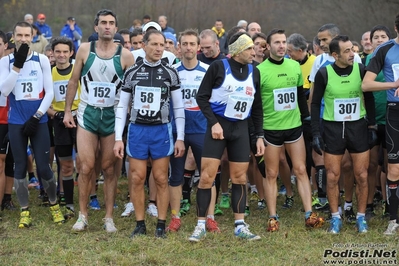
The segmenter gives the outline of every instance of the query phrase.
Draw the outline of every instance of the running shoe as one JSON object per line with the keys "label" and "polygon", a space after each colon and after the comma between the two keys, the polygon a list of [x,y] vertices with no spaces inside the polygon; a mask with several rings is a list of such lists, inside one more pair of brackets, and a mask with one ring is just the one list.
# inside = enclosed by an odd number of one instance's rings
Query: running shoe
{"label": "running shoe", "polygon": [[317,213],[313,212],[312,212],[310,216],[305,220],[305,225],[308,227],[314,228],[318,228],[322,227],[325,221],[324,222],[324,218],[320,217]]}
{"label": "running shoe", "polygon": [[346,222],[351,224],[355,224],[356,222],[356,216],[353,211],[353,209],[351,206],[346,208],[344,213],[345,215]]}
{"label": "running shoe", "polygon": [[197,225],[195,228],[194,232],[192,234],[188,239],[189,241],[194,242],[198,242],[203,239],[206,235],[206,232],[204,227]]}
{"label": "running shoe", "polygon": [[132,202],[127,202],[129,203],[125,204],[125,209],[123,213],[122,212],[121,217],[129,217],[133,214],[134,210],[134,207]]}
{"label": "running shoe", "polygon": [[220,228],[219,230],[218,224],[215,220],[210,218],[206,218],[206,230],[209,232],[216,233],[220,233]]}
{"label": "running shoe", "polygon": [[107,233],[113,233],[117,232],[117,230],[114,223],[112,218],[103,218],[104,225],[104,229],[105,229]]}
{"label": "running shoe", "polygon": [[179,217],[173,216],[172,217],[172,218],[170,222],[169,226],[167,226],[166,231],[169,232],[176,232],[180,229],[181,225],[181,219]]}
{"label": "running shoe", "polygon": [[4,210],[8,210],[13,211],[18,209],[14,206],[14,205],[12,201],[13,200],[5,200],[4,202],[4,199],[1,205],[1,209],[2,211]]}
{"label": "running shoe", "polygon": [[329,207],[330,208],[328,200],[327,199],[324,203],[320,201],[321,200],[317,197],[312,203],[312,207],[316,210],[321,211],[329,211]]}
{"label": "running shoe", "polygon": [[339,234],[341,230],[342,226],[342,221],[341,219],[336,217],[332,217],[331,221],[330,222],[330,228],[328,230],[329,233],[334,234]]}
{"label": "running shoe", "polygon": [[48,207],[50,204],[49,199],[47,193],[44,193],[42,198],[42,202],[41,206],[46,207]]}
{"label": "running shoe", "polygon": [[87,218],[80,212],[79,211],[79,216],[77,221],[76,222],[73,226],[72,228],[72,232],[76,233],[84,231],[87,228],[88,224]]}
{"label": "running shoe", "polygon": [[161,228],[157,228],[155,231],[155,237],[158,238],[164,238],[168,237],[166,235],[165,229]]}
{"label": "running shoe", "polygon": [[75,213],[74,209],[71,208],[67,206],[64,209],[63,214],[64,212],[64,218],[65,220],[69,220],[74,217],[75,217]]}
{"label": "running shoe", "polygon": [[222,196],[219,206],[220,204],[220,208],[222,208],[226,209],[230,208],[230,199],[229,194],[222,194]]}
{"label": "running shoe", "polygon": [[219,208],[219,204],[215,204],[215,208],[214,213],[216,215],[223,215],[223,211]]}
{"label": "running shoe", "polygon": [[29,181],[28,188],[35,188],[36,190],[40,190],[40,185],[39,180],[35,177],[31,178]]}
{"label": "running shoe", "polygon": [[54,223],[59,224],[61,224],[65,222],[65,219],[61,211],[59,204],[57,204],[53,206],[50,206],[50,210]]}
{"label": "running shoe", "polygon": [[279,191],[277,192],[281,195],[286,195],[286,189],[284,185],[281,185]]}
{"label": "running shoe", "polygon": [[136,226],[132,233],[131,232],[130,238],[134,238],[139,236],[143,236],[146,235],[146,226]]}
{"label": "running shoe", "polygon": [[158,217],[158,213],[157,208],[154,204],[149,204],[147,210],[146,209],[147,214],[148,214],[153,217]]}
{"label": "running shoe", "polygon": [[398,233],[396,232],[399,227],[399,224],[395,221],[397,220],[391,220],[390,222],[389,220],[388,226],[385,232],[384,231],[384,235],[395,235]]}
{"label": "running shoe", "polygon": [[180,217],[185,215],[189,212],[191,204],[189,203],[188,199],[183,199],[180,204]]}
{"label": "running shoe", "polygon": [[366,221],[368,221],[376,215],[374,209],[373,209],[369,207],[365,209],[367,210],[366,211],[365,215]]}
{"label": "running shoe", "polygon": [[294,203],[294,199],[293,196],[288,196],[286,195],[285,203],[281,206],[286,209],[288,208],[292,208]]}
{"label": "running shoe", "polygon": [[267,225],[268,225],[267,230],[269,232],[274,232],[279,230],[279,222],[277,218],[273,217],[272,217],[270,218],[269,219]]}
{"label": "running shoe", "polygon": [[250,194],[250,202],[258,202],[256,201],[260,200],[258,193],[256,191],[252,191]]}
{"label": "running shoe", "polygon": [[249,206],[247,206],[245,207],[244,216],[246,217],[250,215],[250,210]]}
{"label": "running shoe", "polygon": [[100,210],[101,208],[99,202],[97,198],[92,198],[94,199],[90,199],[89,206],[90,209],[93,210]]}
{"label": "running shoe", "polygon": [[20,216],[20,221],[18,227],[19,228],[27,228],[31,226],[32,224],[32,220],[30,215],[30,211],[26,210],[27,211],[21,211]]}
{"label": "running shoe", "polygon": [[261,237],[257,235],[252,233],[249,229],[249,225],[245,223],[240,223],[235,225],[235,226],[242,225],[244,226],[242,227],[235,232],[235,236],[241,239],[248,240],[250,241],[257,240],[261,239]]}
{"label": "running shoe", "polygon": [[368,231],[368,226],[366,221],[365,216],[360,216],[356,221],[356,227],[359,233],[367,233]]}
{"label": "running shoe", "polygon": [[264,199],[258,201],[258,205],[256,206],[258,206],[258,210],[262,210],[266,208],[266,203]]}
{"label": "running shoe", "polygon": [[59,205],[61,206],[65,206],[66,204],[66,200],[64,195],[60,195],[59,200]]}

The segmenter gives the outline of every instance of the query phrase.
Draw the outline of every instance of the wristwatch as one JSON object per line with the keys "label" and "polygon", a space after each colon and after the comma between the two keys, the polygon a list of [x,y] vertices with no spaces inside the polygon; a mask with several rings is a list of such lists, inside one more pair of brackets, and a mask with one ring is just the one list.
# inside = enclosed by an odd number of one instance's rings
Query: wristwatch
{"label": "wristwatch", "polygon": [[39,120],[40,120],[43,115],[41,113],[37,112],[32,116],[34,117]]}

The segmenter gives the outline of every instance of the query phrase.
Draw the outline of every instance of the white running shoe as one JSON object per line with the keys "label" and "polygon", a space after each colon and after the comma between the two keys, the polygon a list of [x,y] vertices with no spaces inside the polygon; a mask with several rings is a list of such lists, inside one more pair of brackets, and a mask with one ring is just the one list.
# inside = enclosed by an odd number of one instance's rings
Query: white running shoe
{"label": "white running shoe", "polygon": [[158,213],[157,208],[154,204],[149,204],[147,209],[146,211],[149,215],[154,217],[158,217]]}
{"label": "white running shoe", "polygon": [[105,229],[107,233],[115,233],[117,230],[114,223],[112,218],[103,218],[104,225],[104,229]]}
{"label": "white running shoe", "polygon": [[80,232],[84,231],[87,227],[88,226],[88,222],[85,216],[79,212],[79,216],[75,224],[73,225],[72,230],[74,232]]}
{"label": "white running shoe", "polygon": [[125,209],[123,213],[122,212],[121,217],[129,217],[133,214],[134,210],[134,207],[132,202],[128,202],[130,203],[125,204]]}

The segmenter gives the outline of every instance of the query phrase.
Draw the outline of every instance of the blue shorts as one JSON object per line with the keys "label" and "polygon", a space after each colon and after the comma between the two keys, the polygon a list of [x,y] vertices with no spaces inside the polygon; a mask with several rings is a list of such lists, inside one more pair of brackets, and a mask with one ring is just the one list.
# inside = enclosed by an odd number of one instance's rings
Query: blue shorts
{"label": "blue shorts", "polygon": [[171,123],[156,125],[150,125],[136,124],[130,123],[128,127],[127,142],[127,155],[135,159],[144,160],[150,158],[154,159],[158,159],[169,156],[173,153],[174,147]]}

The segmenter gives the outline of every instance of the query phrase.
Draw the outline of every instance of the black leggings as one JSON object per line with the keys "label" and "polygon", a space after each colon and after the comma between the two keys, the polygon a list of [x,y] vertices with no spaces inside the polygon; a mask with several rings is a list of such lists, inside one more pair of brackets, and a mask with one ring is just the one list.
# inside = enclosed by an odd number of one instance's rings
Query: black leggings
{"label": "black leggings", "polygon": [[[33,137],[30,137],[30,142],[32,146],[35,158],[37,171],[40,173],[41,178],[48,181],[53,178],[53,173],[51,169],[50,170],[49,159],[50,144],[49,133],[47,123],[39,123],[36,133]],[[20,180],[26,178],[27,164],[27,154],[28,138],[22,133],[22,129],[23,125],[9,124],[9,136],[11,147],[13,153],[15,165],[15,169],[14,178]]]}

